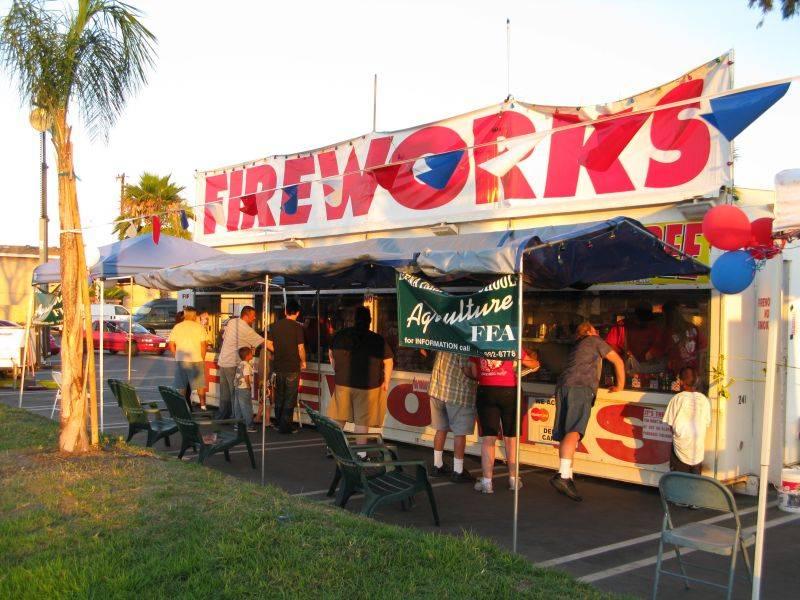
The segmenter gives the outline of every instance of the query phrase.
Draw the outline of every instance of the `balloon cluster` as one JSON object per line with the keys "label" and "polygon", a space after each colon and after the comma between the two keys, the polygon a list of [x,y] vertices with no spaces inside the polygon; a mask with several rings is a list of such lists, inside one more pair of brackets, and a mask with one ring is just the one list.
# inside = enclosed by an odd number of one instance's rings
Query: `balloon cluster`
{"label": "balloon cluster", "polygon": [[704,217],[702,227],[703,234],[713,247],[727,251],[714,262],[711,271],[711,281],[715,288],[724,294],[737,294],[747,288],[753,281],[758,261],[763,261],[777,255],[781,250],[773,238],[772,218],[758,218],[751,223],[747,216],[740,208],[730,205],[720,205],[709,210]]}

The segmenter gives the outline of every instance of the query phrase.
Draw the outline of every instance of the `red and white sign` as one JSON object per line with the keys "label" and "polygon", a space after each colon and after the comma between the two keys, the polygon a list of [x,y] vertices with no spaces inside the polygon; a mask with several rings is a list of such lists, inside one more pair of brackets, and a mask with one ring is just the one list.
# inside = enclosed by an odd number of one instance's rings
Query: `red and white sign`
{"label": "red and white sign", "polygon": [[[505,218],[511,216],[622,207],[672,201],[710,193],[730,183],[729,142],[697,115],[700,102],[545,134],[548,130],[724,91],[730,88],[730,67],[727,54],[653,90],[616,102],[588,107],[540,106],[513,101],[415,128],[387,133],[377,132],[311,152],[267,158],[224,169],[197,173],[198,201],[203,204],[194,239],[210,245],[388,229],[440,223]],[[430,165],[424,157],[449,152],[461,157],[440,189],[423,176]],[[543,135],[525,146],[505,143],[506,139],[539,132]]]}

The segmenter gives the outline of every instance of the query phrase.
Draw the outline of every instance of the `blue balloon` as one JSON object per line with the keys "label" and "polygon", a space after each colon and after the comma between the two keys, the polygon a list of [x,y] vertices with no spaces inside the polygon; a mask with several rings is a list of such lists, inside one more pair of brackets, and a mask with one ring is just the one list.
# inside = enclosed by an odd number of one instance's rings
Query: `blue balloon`
{"label": "blue balloon", "polygon": [[712,283],[716,289],[725,294],[738,294],[751,284],[755,276],[755,261],[748,251],[742,250],[726,252],[719,257],[712,266],[710,275]]}

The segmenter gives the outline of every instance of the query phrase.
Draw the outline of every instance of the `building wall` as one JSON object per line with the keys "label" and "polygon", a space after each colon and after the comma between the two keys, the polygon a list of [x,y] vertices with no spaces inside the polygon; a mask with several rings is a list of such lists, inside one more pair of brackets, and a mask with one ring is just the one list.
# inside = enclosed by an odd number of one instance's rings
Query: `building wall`
{"label": "building wall", "polygon": [[12,321],[24,324],[26,320],[28,307],[31,295],[31,279],[33,270],[38,264],[38,256],[33,256],[20,254],[0,252],[0,319]]}

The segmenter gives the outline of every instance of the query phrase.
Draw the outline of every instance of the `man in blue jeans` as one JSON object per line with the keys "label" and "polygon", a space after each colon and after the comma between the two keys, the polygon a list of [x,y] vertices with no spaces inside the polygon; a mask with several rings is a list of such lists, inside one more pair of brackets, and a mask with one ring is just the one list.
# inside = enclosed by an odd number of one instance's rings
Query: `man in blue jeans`
{"label": "man in blue jeans", "polygon": [[300,429],[293,424],[293,413],[296,406],[301,370],[306,367],[306,356],[304,344],[304,332],[303,327],[298,321],[300,314],[300,306],[296,300],[288,300],[285,309],[285,318],[279,320],[270,327],[268,344],[272,343],[274,356],[272,366],[275,377],[275,398],[274,402],[275,416],[279,433],[285,434],[296,433]]}
{"label": "man in blue jeans", "polygon": [[[217,362],[220,382],[219,406],[216,415],[216,419],[226,419],[232,417],[232,401],[235,390],[235,377],[237,366],[240,360],[238,351],[242,347],[250,347],[255,348],[266,341],[251,328],[255,322],[257,314],[255,309],[251,306],[246,306],[241,309],[240,318],[231,318],[224,328],[222,344]],[[267,341],[267,348],[272,351],[272,342]]]}

